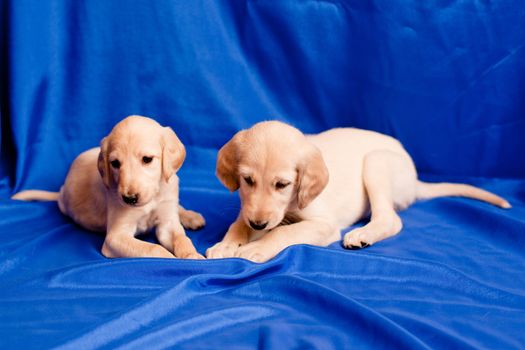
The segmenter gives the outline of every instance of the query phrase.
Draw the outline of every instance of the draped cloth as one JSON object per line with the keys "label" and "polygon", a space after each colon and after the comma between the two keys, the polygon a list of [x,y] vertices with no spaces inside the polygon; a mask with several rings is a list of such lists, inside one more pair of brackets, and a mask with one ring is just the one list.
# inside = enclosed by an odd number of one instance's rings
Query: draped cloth
{"label": "draped cloth", "polygon": [[[525,4],[521,1],[310,0],[168,1],[71,1],[5,0],[0,3],[0,348],[60,348],[68,349],[103,348],[340,349],[525,348],[525,162],[522,153],[525,147]],[[179,173],[183,206],[202,212],[208,223],[203,230],[187,233],[201,253],[221,239],[240,209],[238,195],[223,188],[214,175],[217,150],[238,131],[262,120],[279,119],[311,134],[335,127],[360,127],[398,137],[412,156],[422,178],[429,181],[463,181],[483,187],[508,199],[514,208],[506,211],[471,199],[445,198],[419,202],[399,214],[405,224],[401,233],[364,250],[348,251],[338,241],[328,247],[292,246],[267,263],[255,264],[238,258],[200,261],[172,259],[105,259],[100,252],[104,236],[84,230],[59,213],[56,203],[26,203],[9,200],[14,192],[31,188],[58,191],[73,159],[84,150],[96,146],[118,121],[130,114],[145,115],[173,128],[187,148],[187,159]]]}

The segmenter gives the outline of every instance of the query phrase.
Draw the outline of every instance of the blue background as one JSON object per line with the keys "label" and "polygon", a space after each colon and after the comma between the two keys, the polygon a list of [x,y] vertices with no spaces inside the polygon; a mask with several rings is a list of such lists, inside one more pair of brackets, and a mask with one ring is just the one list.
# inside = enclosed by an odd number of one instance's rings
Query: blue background
{"label": "blue background", "polygon": [[[70,1],[4,0],[0,4],[0,99],[1,103],[0,214],[0,344],[2,348],[43,348],[60,345],[72,349],[97,347],[162,348],[344,348],[525,348],[525,315],[525,202],[525,4],[521,1],[300,0],[218,1]],[[55,203],[20,203],[9,200],[11,193],[28,188],[59,190],[72,160],[83,150],[97,145],[117,121],[130,114],[147,115],[174,129],[187,148],[188,157],[180,172],[182,204],[205,214],[208,227],[190,235],[201,253],[220,240],[239,210],[238,197],[222,187],[214,175],[216,152],[235,132],[261,120],[280,119],[311,133],[343,125],[377,130],[398,137],[412,155],[421,175],[428,180],[466,181],[504,195],[515,207],[507,212],[472,200],[446,198],[418,203],[401,213],[406,228],[397,236],[362,251],[345,251],[338,242],[325,249],[302,245],[289,248],[269,263],[260,265],[237,259],[202,261],[147,259],[105,259],[99,252],[104,236],[85,231],[60,214]]]}

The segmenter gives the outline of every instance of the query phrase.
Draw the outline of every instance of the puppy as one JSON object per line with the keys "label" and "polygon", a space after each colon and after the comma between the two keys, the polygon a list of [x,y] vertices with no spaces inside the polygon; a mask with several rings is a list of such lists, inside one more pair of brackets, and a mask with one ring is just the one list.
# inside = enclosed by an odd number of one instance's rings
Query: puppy
{"label": "puppy", "polygon": [[[182,225],[190,229],[197,229],[204,225],[204,218],[198,213],[184,209],[179,205],[178,194],[179,181],[176,172],[181,166],[185,158],[185,148],[171,128],[162,126],[152,119],[139,116],[130,116],[118,123],[107,137],[102,140],[99,148],[93,148],[79,155],[73,163],[59,193],[33,190],[24,191],[14,195],[12,199],[27,200],[58,200],[58,205],[62,213],[69,216],[78,224],[87,229],[94,231],[107,232],[101,253],[108,258],[123,257],[156,257],[202,258],[186,235]],[[161,245],[154,244],[135,239],[136,235],[151,229],[156,226],[156,235]]]}
{"label": "puppy", "polygon": [[445,196],[463,196],[485,201],[503,208],[510,208],[509,203],[496,195],[469,185],[443,183],[431,184],[418,181],[415,167],[411,158],[400,143],[391,137],[374,132],[350,128],[333,129],[317,135],[305,135],[295,128],[277,121],[261,122],[247,130],[238,132],[219,152],[217,163],[217,177],[231,192],[239,189],[241,208],[238,218],[230,227],[223,240],[207,250],[207,258],[239,257],[258,262],[267,261],[288,246],[300,243],[325,246],[340,239],[340,231],[371,214],[370,223],[345,234],[343,243],[346,248],[363,248],[394,235],[402,229],[402,221],[395,211],[405,209],[416,200]]}

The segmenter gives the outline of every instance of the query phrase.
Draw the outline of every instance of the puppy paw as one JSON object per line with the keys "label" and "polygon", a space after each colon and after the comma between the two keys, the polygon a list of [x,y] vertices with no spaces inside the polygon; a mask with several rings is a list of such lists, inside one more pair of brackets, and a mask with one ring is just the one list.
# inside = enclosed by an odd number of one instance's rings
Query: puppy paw
{"label": "puppy paw", "polygon": [[219,242],[212,247],[206,250],[206,257],[210,259],[214,259],[227,258],[234,257],[235,252],[239,248],[240,244],[233,242]]}
{"label": "puppy paw", "polygon": [[274,257],[276,254],[270,250],[265,248],[263,245],[256,243],[251,243],[244,246],[238,248],[235,253],[235,257],[242,258],[254,262],[258,263],[262,263],[267,261]]}
{"label": "puppy paw", "polygon": [[203,216],[199,213],[191,210],[184,210],[184,211],[180,213],[180,221],[184,228],[192,230],[196,230],[202,228],[205,224],[205,220]]}
{"label": "puppy paw", "polygon": [[180,258],[185,259],[193,259],[200,260],[205,259],[205,257],[197,252],[193,252],[191,253],[185,254],[185,255],[180,257]]}
{"label": "puppy paw", "polygon": [[170,252],[162,247],[158,246],[160,247],[155,247],[149,255],[149,256],[154,257],[164,258],[168,258],[172,259],[176,257]]}
{"label": "puppy paw", "polygon": [[367,247],[371,245],[373,243],[370,243],[366,237],[362,237],[365,236],[358,232],[353,232],[356,230],[354,230],[350,232],[346,234],[345,234],[343,242],[344,247],[348,249],[358,249]]}
{"label": "puppy paw", "polygon": [[351,249],[365,248],[379,241],[392,236],[400,232],[402,228],[402,222],[398,215],[394,213],[393,215],[386,215],[377,220],[371,221],[365,226],[354,229],[345,235],[343,243],[344,247]]}

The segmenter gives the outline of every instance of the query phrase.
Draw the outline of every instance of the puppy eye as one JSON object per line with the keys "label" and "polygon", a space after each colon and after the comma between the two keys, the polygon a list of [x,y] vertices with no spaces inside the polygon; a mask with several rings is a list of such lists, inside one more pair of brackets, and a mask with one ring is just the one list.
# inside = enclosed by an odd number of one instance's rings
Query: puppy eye
{"label": "puppy eye", "polygon": [[153,157],[144,156],[142,159],[143,163],[147,164],[152,162],[153,158]]}
{"label": "puppy eye", "polygon": [[119,160],[114,160],[110,162],[111,166],[116,169],[120,168],[120,164],[121,165]]}
{"label": "puppy eye", "polygon": [[290,185],[290,182],[280,182],[282,181],[275,183],[275,187],[278,189],[283,189]]}
{"label": "puppy eye", "polygon": [[248,184],[246,185],[253,186],[255,184],[254,180],[250,177],[244,177],[244,181]]}

